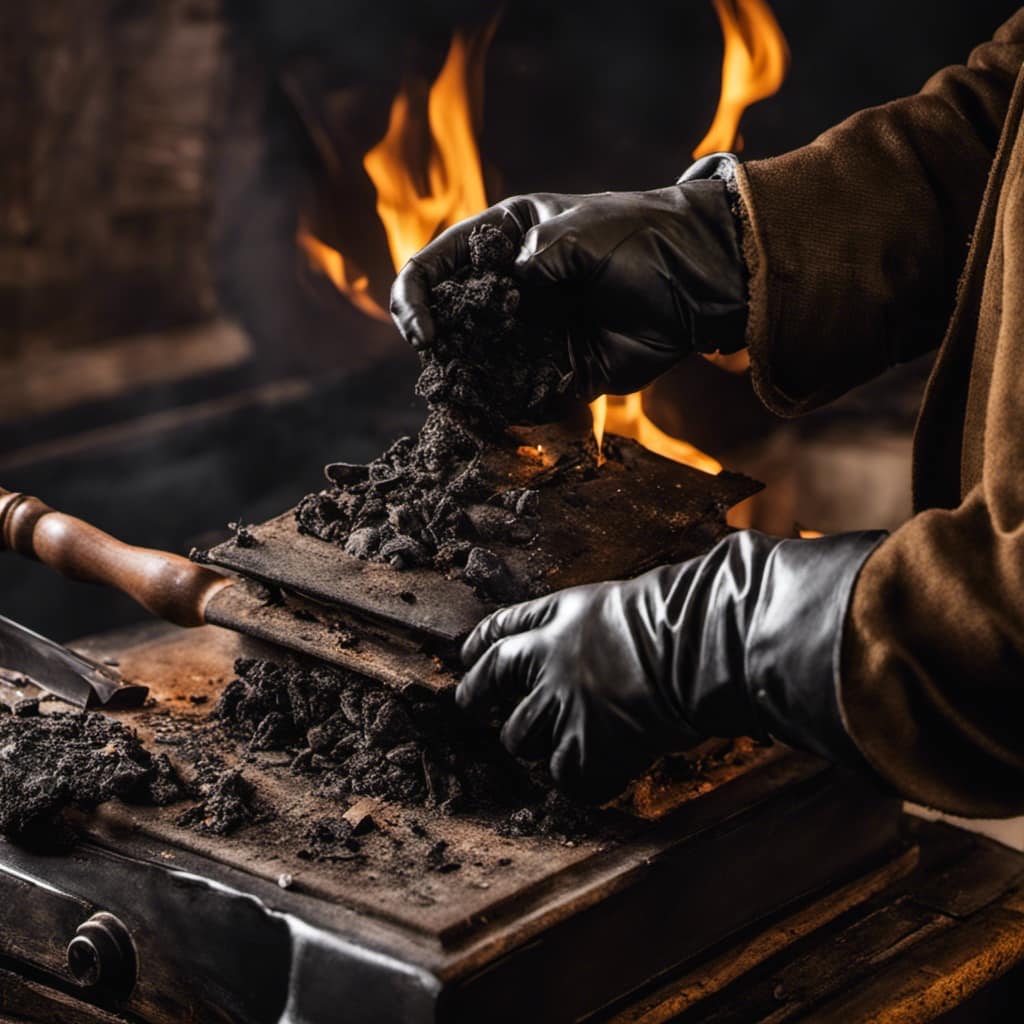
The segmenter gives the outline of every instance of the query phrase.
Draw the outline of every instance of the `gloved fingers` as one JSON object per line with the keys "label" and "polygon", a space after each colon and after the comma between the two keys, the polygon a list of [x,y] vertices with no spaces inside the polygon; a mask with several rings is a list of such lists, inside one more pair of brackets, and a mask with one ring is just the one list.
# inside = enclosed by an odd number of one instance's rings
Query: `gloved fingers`
{"label": "gloved fingers", "polygon": [[590,323],[577,323],[570,327],[567,338],[570,364],[573,372],[574,388],[577,398],[590,403],[599,396],[610,393],[611,385],[608,370],[608,361],[602,348],[597,342],[595,328]]}
{"label": "gloved fingers", "polygon": [[510,755],[530,761],[547,761],[554,744],[555,729],[559,712],[558,701],[547,687],[540,683],[523,699],[501,729],[501,741]]}
{"label": "gloved fingers", "polygon": [[558,593],[501,609],[479,622],[462,647],[462,659],[466,666],[472,666],[489,648],[500,640],[543,626],[555,615]]}
{"label": "gloved fingers", "polygon": [[515,199],[492,207],[447,229],[409,260],[399,273],[392,287],[390,301],[390,311],[395,324],[406,341],[417,349],[429,347],[435,338],[435,325],[429,309],[430,290],[469,263],[468,237],[477,226],[488,224],[497,227],[507,234],[513,243],[519,246],[529,217],[522,208],[522,200]]}
{"label": "gloved fingers", "polygon": [[639,776],[654,759],[642,754],[627,740],[616,745],[608,741],[597,742],[592,730],[573,729],[567,731],[558,742],[550,757],[549,766],[552,777],[559,789],[574,800],[599,805],[607,803],[623,792],[631,780]]}
{"label": "gloved fingers", "polygon": [[416,350],[430,346],[433,340],[435,327],[428,306],[428,298],[431,286],[427,267],[414,256],[403,267],[392,286],[390,298],[390,311],[393,321],[405,340]]}
{"label": "gloved fingers", "polygon": [[574,375],[575,394],[579,399],[589,402],[601,395],[627,395],[643,389],[682,358],[683,353],[674,349],[669,349],[660,342],[649,344],[628,334],[586,323],[572,326],[568,335],[569,358]]}
{"label": "gloved fingers", "polygon": [[597,328],[588,342],[588,359],[596,365],[595,377],[599,374],[604,383],[604,393],[616,395],[629,394],[641,390],[682,359],[686,351],[682,327],[664,324],[664,333],[660,330],[644,331],[639,324],[637,330],[628,332],[609,327]]}
{"label": "gloved fingers", "polygon": [[586,274],[591,262],[580,242],[580,234],[578,210],[574,207],[529,228],[523,236],[521,246],[515,262],[515,274],[524,284],[540,287],[555,285],[582,278]]}
{"label": "gloved fingers", "polygon": [[562,731],[560,736],[556,736],[556,743],[551,753],[548,764],[550,773],[557,787],[568,796],[584,801],[589,799],[589,788],[586,782],[582,739],[577,728],[570,728]]}
{"label": "gloved fingers", "polygon": [[457,687],[455,697],[457,705],[464,711],[480,714],[516,702],[530,690],[539,672],[539,661],[542,657],[535,642],[527,634],[504,638],[491,645],[466,674]]}

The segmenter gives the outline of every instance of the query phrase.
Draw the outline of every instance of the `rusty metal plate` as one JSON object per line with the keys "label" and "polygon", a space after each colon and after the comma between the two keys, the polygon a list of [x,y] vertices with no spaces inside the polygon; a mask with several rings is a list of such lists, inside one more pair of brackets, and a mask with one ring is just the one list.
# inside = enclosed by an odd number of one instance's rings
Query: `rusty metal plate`
{"label": "rusty metal plate", "polygon": [[425,651],[415,639],[346,614],[339,609],[325,607],[290,594],[268,595],[263,587],[244,581],[217,593],[206,608],[206,619],[208,623],[303,653],[401,690],[415,684],[437,691],[455,686],[459,679],[441,659]]}
{"label": "rusty metal plate", "polygon": [[[729,531],[724,518],[729,508],[761,489],[761,484],[742,475],[726,472],[713,476],[660,457],[632,441],[613,437],[606,442],[615,453],[599,470],[572,463],[557,471],[538,465],[534,480],[516,479],[516,486],[533,485],[540,491],[539,532],[525,547],[489,543],[518,579],[529,580],[533,593],[545,593],[571,585],[634,576],[657,565],[703,554]],[[233,539],[210,550],[211,562],[248,577],[452,644],[459,643],[494,606],[480,599],[466,583],[446,578],[430,567],[399,571],[386,564],[363,561],[347,555],[337,546],[299,532],[290,512],[250,529],[254,541],[243,546]]]}
{"label": "rusty metal plate", "polygon": [[456,642],[495,607],[480,600],[469,587],[458,581],[446,579],[430,567],[399,572],[387,564],[359,560],[344,553],[338,546],[298,532],[291,512],[249,529],[257,543],[249,548],[231,540],[210,550],[208,558],[213,563],[259,581],[284,588],[322,602],[346,608],[405,629],[426,633],[448,642]]}

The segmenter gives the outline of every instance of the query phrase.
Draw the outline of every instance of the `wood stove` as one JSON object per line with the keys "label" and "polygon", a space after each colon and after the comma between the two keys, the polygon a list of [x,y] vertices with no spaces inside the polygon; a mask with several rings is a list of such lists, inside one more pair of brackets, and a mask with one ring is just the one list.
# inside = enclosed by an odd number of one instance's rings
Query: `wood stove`
{"label": "wood stove", "polygon": [[[372,854],[363,860],[316,862],[301,857],[303,821],[334,807],[311,794],[308,780],[293,775],[279,755],[240,753],[213,745],[209,752],[240,758],[255,787],[284,809],[273,823],[225,837],[199,835],[175,823],[181,809],[107,807],[83,826],[88,839],[69,857],[42,856],[0,844],[3,955],[78,1019],[107,1020],[101,1012],[160,1022],[185,1019],[248,1021],[502,1021],[579,1019],[608,1007],[756,921],[885,862],[901,850],[899,802],[883,799],[820,762],[794,754],[751,754],[747,761],[691,778],[683,808],[649,824],[623,843],[496,835],[485,820],[381,803],[373,808]],[[130,720],[153,743],[172,726],[192,726],[209,714],[209,698],[231,677],[234,656],[255,651],[233,634],[206,626],[198,635],[157,629],[88,642],[87,652],[118,660],[124,672],[148,680],[158,704]],[[78,928],[99,913],[112,914],[129,935],[138,970],[128,980],[110,965],[103,984],[77,984],[66,951]],[[417,842],[417,831],[442,840],[459,870],[409,873],[399,851]]]}
{"label": "wood stove", "polygon": [[[56,858],[0,843],[0,1009],[38,1020],[425,1021],[607,1018],[735,938],[857,878],[908,870],[898,805],[818,761],[778,749],[718,745],[645,781],[630,797],[637,830],[619,842],[496,833],[489,822],[379,801],[358,813],[373,820],[364,861],[306,859],[300,835],[306,817],[335,810],[274,752],[216,749],[285,809],[266,830],[207,837],[177,823],[181,810],[110,807],[78,824],[86,838],[73,854]],[[325,33],[295,5],[165,2],[147,10],[132,4],[111,6],[50,93],[78,176],[33,175],[29,155],[46,152],[53,125],[27,104],[14,123],[11,205],[4,220],[4,299],[19,327],[3,337],[19,352],[81,347],[121,334],[142,352],[196,353],[202,403],[167,424],[146,421],[149,464],[158,465],[173,432],[189,431],[189,447],[203,450],[204,416],[248,436],[225,456],[273,444],[279,433],[254,433],[282,405],[299,433],[324,431],[335,404],[359,397],[277,377],[351,370],[384,349],[412,382],[389,326],[365,312],[384,304],[391,259],[360,159],[377,141],[405,67],[436,76],[455,26],[479,6],[378,5],[360,25]],[[674,179],[707,124],[718,86],[718,28],[710,7],[693,23],[684,9],[599,3],[560,13],[535,2],[510,12],[510,32],[492,53],[498,81],[482,131],[487,192],[648,187]],[[260,643],[288,632],[290,648],[312,654],[337,638],[338,614],[363,643],[336,647],[338,663],[384,685],[445,690],[455,679],[443,660],[482,606],[467,592],[439,606],[437,580],[340,580],[324,552],[304,550],[286,518],[257,527],[254,548],[228,541],[214,560],[272,586],[260,612],[241,604],[225,622],[248,637],[211,628],[187,636],[163,630],[118,633],[82,646],[151,684],[158,704],[130,720],[152,744],[203,726],[238,657],[292,658]],[[618,540],[605,559],[563,566],[563,583],[638,570],[655,561],[692,555],[723,535],[723,508],[738,497],[727,475],[703,492],[687,474],[660,469],[622,505],[602,491],[594,504],[617,508],[609,525],[587,519],[589,551]],[[296,264],[309,253],[295,237],[305,226],[370,275],[362,311]],[[747,129],[752,155],[797,144],[851,108],[845,95],[799,119],[761,110]],[[68,41],[69,10],[56,3],[37,10],[13,44],[23,54],[38,43],[59,70]],[[399,850],[422,846],[421,830],[443,844],[457,870],[401,875]],[[72,478],[91,439],[57,462],[43,452],[10,461],[10,471]],[[651,55],[651,25],[688,40],[687,67],[710,73],[679,85],[676,53]],[[243,491],[257,519],[284,506],[275,465]],[[45,423],[7,429],[8,447],[65,437],[66,423],[49,408]],[[638,512],[662,533],[641,553],[621,542]],[[940,61],[925,51],[906,81],[879,86],[878,100],[910,88]],[[381,426],[361,439],[365,457],[391,435],[398,404],[391,398]],[[166,408],[166,372],[126,416]],[[557,60],[540,59],[537,38],[578,39]],[[260,384],[249,419],[233,420],[235,395]],[[237,493],[224,489],[210,517],[238,516]],[[98,109],[123,148],[106,149],[94,127]],[[178,510],[173,473],[154,499]],[[699,417],[683,415],[671,432],[695,438]],[[148,350],[140,334],[184,329]],[[704,503],[671,498],[680,478]],[[701,402],[727,404],[710,376]],[[959,26],[949,33],[957,58],[964,35],[984,32]],[[79,92],[95,101],[82,120],[73,117]],[[569,117],[560,116],[552,89],[570,95]],[[778,3],[788,29],[801,5]],[[174,116],[177,81],[190,115]],[[284,482],[295,494],[313,482],[306,476]],[[109,166],[117,173],[109,196],[100,185]],[[52,495],[45,483],[2,482]],[[91,495],[98,509],[110,504],[109,490]],[[22,62],[24,80],[47,81]],[[243,330],[217,319],[226,307]],[[396,43],[395,25],[417,24]],[[275,461],[298,460],[298,443]],[[642,96],[621,86],[643,78]]]}

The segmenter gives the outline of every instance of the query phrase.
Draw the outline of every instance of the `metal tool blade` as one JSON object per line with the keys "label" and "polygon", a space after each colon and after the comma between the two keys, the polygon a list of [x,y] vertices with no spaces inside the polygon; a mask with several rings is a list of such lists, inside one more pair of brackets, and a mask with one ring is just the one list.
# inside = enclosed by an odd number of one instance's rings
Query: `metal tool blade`
{"label": "metal tool blade", "polygon": [[285,591],[276,592],[270,601],[264,588],[249,581],[241,580],[217,593],[208,604],[205,613],[207,623],[227,628],[260,641],[273,643],[354,672],[400,690],[414,684],[437,691],[454,687],[460,678],[447,664],[410,637],[373,619],[361,619],[336,607],[324,605]]}
{"label": "metal tool blade", "polygon": [[45,692],[27,677],[20,673],[0,668],[0,704],[17,717],[32,714],[33,706],[37,704],[39,700],[48,696]]}
{"label": "metal tool blade", "polygon": [[7,618],[0,616],[0,667],[23,674],[48,693],[82,708],[127,708],[140,706],[148,694],[148,687],[139,684],[125,683],[116,669],[95,662]]}

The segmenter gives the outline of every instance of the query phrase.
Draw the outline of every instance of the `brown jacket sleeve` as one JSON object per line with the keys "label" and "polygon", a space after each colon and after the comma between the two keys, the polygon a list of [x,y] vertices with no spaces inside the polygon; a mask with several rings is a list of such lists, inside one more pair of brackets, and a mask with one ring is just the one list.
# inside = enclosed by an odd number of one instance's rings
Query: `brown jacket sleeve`
{"label": "brown jacket sleeve", "polygon": [[932,77],[919,94],[858,113],[805,147],[779,157],[742,165],[737,176],[746,216],[745,253],[751,273],[748,338],[755,386],[764,403],[780,415],[795,415],[821,405],[894,365],[936,347],[953,307],[956,288],[1017,73],[1024,55],[1024,8],[972,54],[966,66],[949,67]]}
{"label": "brown jacket sleeve", "polygon": [[[938,342],[954,303],[955,291],[1024,53],[1024,9],[972,55],[967,66],[943,70],[916,96],[861,113],[799,152],[745,167],[740,183],[748,216],[747,251],[752,262],[750,343],[757,387],[768,405],[787,415],[813,407]],[[1000,205],[992,252],[978,319],[974,359],[987,373],[971,372],[971,389],[979,391],[983,433],[960,470],[966,496],[956,508],[935,508],[915,516],[868,557],[855,586],[844,632],[838,693],[846,727],[867,760],[905,795],[922,803],[969,816],[1024,814],[1024,441],[1024,396],[1020,370],[1024,348],[1024,196],[1011,186]],[[1024,146],[1018,139],[1004,181],[1024,180]]]}
{"label": "brown jacket sleeve", "polygon": [[880,546],[862,568],[845,628],[839,695],[846,727],[869,763],[907,798],[948,812],[975,817],[1000,817],[1024,814],[1024,615],[1024,486],[999,494],[980,483],[958,509],[921,512]]}

